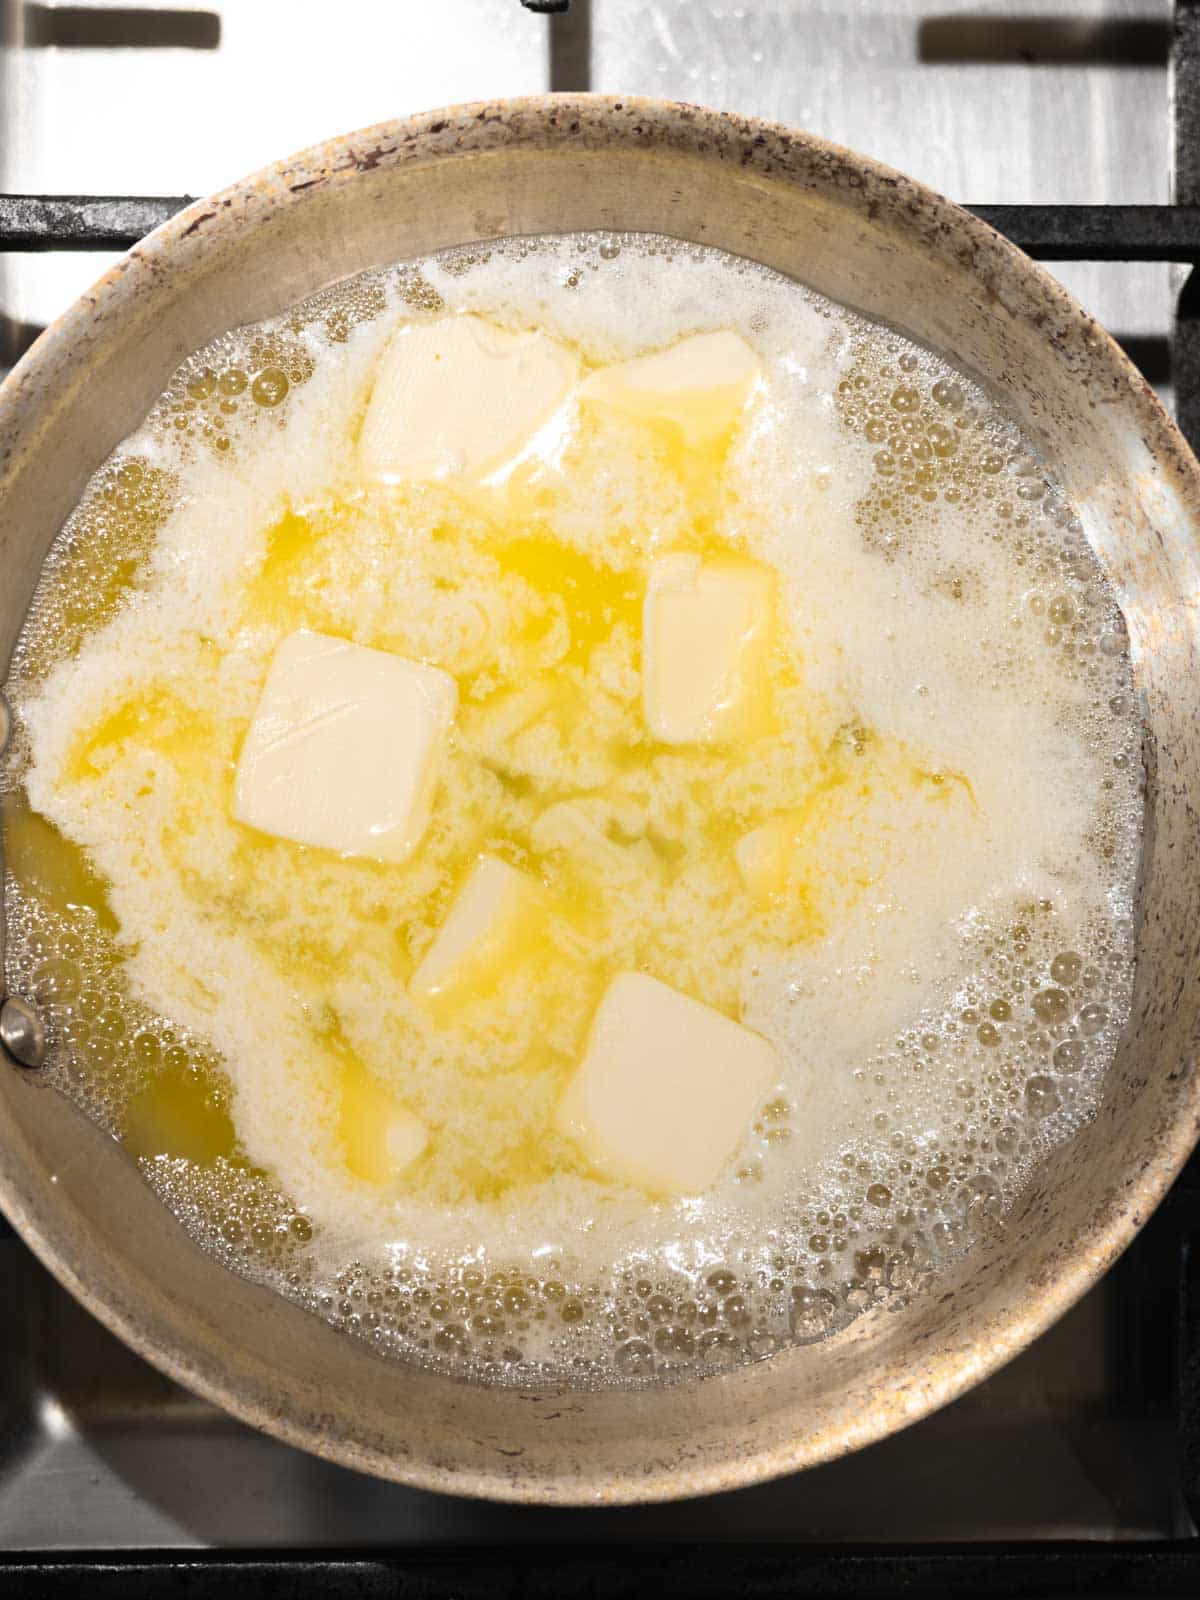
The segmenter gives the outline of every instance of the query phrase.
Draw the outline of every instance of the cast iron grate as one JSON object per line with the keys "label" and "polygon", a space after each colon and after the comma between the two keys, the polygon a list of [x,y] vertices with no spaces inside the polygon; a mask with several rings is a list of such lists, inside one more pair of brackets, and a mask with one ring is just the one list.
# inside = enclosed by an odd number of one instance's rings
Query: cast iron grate
{"label": "cast iron grate", "polygon": [[[351,1551],[151,1551],[0,1554],[3,1588],[14,1600],[59,1595],[101,1600],[157,1600],[168,1593],[273,1600],[302,1593],[324,1600],[382,1600],[386,1596],[493,1600],[498,1593],[538,1600],[613,1600],[654,1592],[662,1597],[853,1595],[948,1595],[980,1591],[999,1596],[1200,1596],[1200,1537],[1128,1543],[1011,1542],[913,1546],[750,1543],[417,1547],[367,1557]],[[1161,261],[1189,267],[1178,300],[1169,362],[1179,425],[1194,449],[1200,444],[1200,0],[1176,0],[1172,54],[1176,162],[1173,205],[979,205],[969,208],[1030,254],[1044,260]],[[1176,1419],[1180,1490],[1194,1527],[1200,1525],[1200,1160],[1197,1153],[1119,1267],[1132,1384]],[[125,250],[189,203],[189,197],[133,197],[0,195],[0,252]],[[565,11],[560,0],[530,8]]]}

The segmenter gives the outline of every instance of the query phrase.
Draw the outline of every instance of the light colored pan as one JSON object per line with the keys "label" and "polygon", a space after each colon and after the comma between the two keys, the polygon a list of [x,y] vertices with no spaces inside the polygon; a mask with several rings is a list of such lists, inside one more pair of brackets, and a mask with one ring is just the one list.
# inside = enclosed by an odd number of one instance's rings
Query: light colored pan
{"label": "light colored pan", "polygon": [[232,1275],[192,1245],[119,1149],[33,1074],[0,1062],[0,1207],[46,1264],[97,1316],[160,1369],[253,1425],[335,1461],[419,1486],[540,1504],[638,1502],[743,1486],[862,1446],[942,1405],[1028,1344],[1105,1272],[1163,1194],[1196,1139],[1199,1119],[1200,931],[1195,909],[1200,853],[1200,476],[1194,459],[1142,380],[1114,344],[1044,272],[969,214],[897,174],[810,136],[695,108],[629,99],[546,97],[452,109],[341,138],[269,169],[189,209],[142,242],[40,339],[0,391],[0,658],[7,661],[47,548],[92,471],[143,416],[180,359],[225,329],[275,313],[338,277],[445,246],[506,235],[589,229],[651,229],[750,256],[917,337],[979,375],[1053,463],[1085,514],[1128,621],[1144,721],[1148,819],[1139,899],[1135,1011],[1095,1120],[1041,1170],[997,1233],[931,1293],[901,1313],[870,1312],[829,1344],[793,1349],[726,1375],[642,1392],[529,1392],[477,1386],[390,1363],[287,1302]]}

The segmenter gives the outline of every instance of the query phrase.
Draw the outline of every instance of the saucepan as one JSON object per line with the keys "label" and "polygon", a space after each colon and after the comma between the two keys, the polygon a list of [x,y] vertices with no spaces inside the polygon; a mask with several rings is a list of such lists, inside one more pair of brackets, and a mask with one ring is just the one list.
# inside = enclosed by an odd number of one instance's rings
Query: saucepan
{"label": "saucepan", "polygon": [[1128,625],[1143,732],[1146,820],[1138,891],[1134,1009],[1094,1119],[1038,1170],[1010,1213],[931,1291],[900,1310],[871,1309],[834,1338],[701,1379],[631,1391],[485,1387],[387,1360],[282,1298],[233,1274],[192,1245],[122,1151],[34,1072],[0,1059],[0,1208],[44,1263],[100,1319],[163,1372],[251,1424],[333,1461],[413,1485],[504,1500],[575,1504],[649,1501],[733,1488],[827,1460],[902,1427],[947,1402],[1029,1344],[1105,1272],[1170,1185],[1200,1131],[1200,946],[1195,917],[1200,831],[1200,470],[1179,434],[1119,348],[1048,275],[980,221],[909,179],[814,137],[708,110],[636,99],[553,96],[467,106],[388,124],[321,145],[190,207],[138,245],[36,342],[0,391],[0,663],[8,659],[47,549],[92,471],[144,415],[180,359],[228,328],[271,315],[343,276],[457,243],[567,230],[654,230],[765,262],[947,354],[980,377],[1056,468],[1112,581]]}

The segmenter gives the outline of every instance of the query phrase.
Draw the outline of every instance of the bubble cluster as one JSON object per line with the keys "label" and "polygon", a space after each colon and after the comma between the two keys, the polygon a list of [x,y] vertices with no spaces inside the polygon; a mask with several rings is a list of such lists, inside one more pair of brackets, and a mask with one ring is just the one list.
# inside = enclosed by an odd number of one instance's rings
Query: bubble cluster
{"label": "bubble cluster", "polygon": [[984,542],[1003,546],[1005,561],[1022,570],[1027,584],[1023,615],[1013,620],[1058,653],[1058,670],[1068,676],[1090,671],[1100,681],[1117,681],[1095,657],[1125,658],[1125,626],[1078,521],[1051,474],[980,389],[930,352],[909,346],[895,336],[879,333],[859,343],[852,366],[838,384],[836,402],[843,424],[872,448],[873,481],[855,511],[865,541],[891,561],[915,556],[939,594],[969,603],[983,578],[977,565],[927,562],[925,549],[930,531],[948,511],[968,521]]}
{"label": "bubble cluster", "polygon": [[207,449],[219,455],[234,451],[234,441],[250,419],[275,410],[283,404],[290,391],[305,384],[312,376],[315,360],[304,342],[286,330],[246,339],[234,334],[179,370],[153,415],[151,429],[166,441],[170,440],[186,461],[192,449]]}
{"label": "bubble cluster", "polygon": [[135,453],[109,462],[91,480],[80,508],[71,516],[54,549],[55,583],[40,586],[31,620],[24,632],[15,666],[24,679],[38,679],[55,661],[75,653],[86,636],[104,625],[116,611],[148,561],[156,535],[171,511],[177,491],[177,472]]}

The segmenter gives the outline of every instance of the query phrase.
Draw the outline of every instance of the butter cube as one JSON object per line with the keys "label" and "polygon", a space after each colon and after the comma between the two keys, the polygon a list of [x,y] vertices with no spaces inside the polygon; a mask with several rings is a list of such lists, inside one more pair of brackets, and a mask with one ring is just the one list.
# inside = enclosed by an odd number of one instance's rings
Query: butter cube
{"label": "butter cube", "polygon": [[786,889],[798,828],[796,823],[787,818],[774,818],[741,836],[734,846],[735,860],[744,885],[752,896],[761,901],[769,901]]}
{"label": "butter cube", "polygon": [[454,679],[440,669],[303,629],[287,637],[277,649],[238,761],[233,808],[235,819],[262,831],[300,843],[390,862],[401,862],[416,848],[426,829],[458,696]]}
{"label": "butter cube", "polygon": [[523,938],[529,934],[531,917],[536,916],[537,887],[528,876],[497,858],[485,855],[472,871],[445,920],[410,980],[409,991],[415,999],[429,1001],[472,986],[485,987],[514,955]]}
{"label": "butter cube", "polygon": [[656,739],[672,744],[717,742],[751,733],[764,710],[774,588],[769,573],[751,562],[732,559],[704,560],[697,554],[679,553],[661,557],[652,563],[643,612],[642,686],[645,721]]}
{"label": "butter cube", "polygon": [[474,315],[456,315],[429,323],[404,325],[392,337],[381,358],[359,440],[359,462],[367,473],[390,480],[459,474],[486,475],[517,455],[566,397],[574,381],[578,363],[570,350],[540,332],[512,333]]}
{"label": "butter cube", "polygon": [[338,1132],[347,1168],[355,1178],[384,1188],[398,1178],[424,1154],[429,1142],[428,1131],[420,1119],[377,1082],[357,1058],[347,1058],[342,1071]]}
{"label": "butter cube", "polygon": [[626,971],[612,980],[597,1010],[581,1064],[560,1099],[555,1118],[557,1129],[576,1141],[599,1170],[656,1194],[695,1194],[710,1186],[739,1147],[755,1110],[780,1073],[778,1054],[767,1039],[652,977]]}
{"label": "butter cube", "polygon": [[609,408],[639,420],[671,423],[680,429],[687,445],[696,448],[711,444],[729,432],[741,414],[761,372],[760,361],[748,344],[736,333],[724,331],[687,337],[668,349],[594,371],[580,386],[580,401]]}

